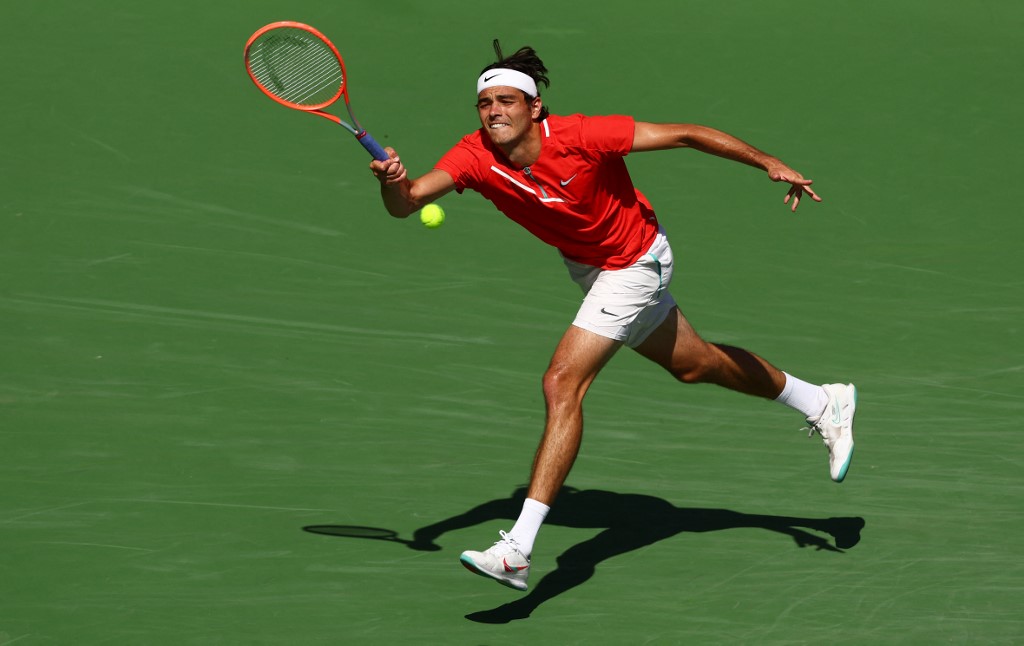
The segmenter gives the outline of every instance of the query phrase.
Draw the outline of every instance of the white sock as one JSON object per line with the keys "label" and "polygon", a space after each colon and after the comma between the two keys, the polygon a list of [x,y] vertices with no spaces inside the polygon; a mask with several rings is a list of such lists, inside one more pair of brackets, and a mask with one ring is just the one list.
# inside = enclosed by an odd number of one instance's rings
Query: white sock
{"label": "white sock", "polygon": [[531,554],[537,534],[551,507],[536,500],[527,498],[524,503],[520,516],[509,534],[519,545],[521,553],[528,558]]}
{"label": "white sock", "polygon": [[786,382],[783,391],[775,400],[800,412],[807,418],[817,418],[828,404],[828,393],[819,385],[814,385],[794,377],[787,373],[783,373],[786,377]]}

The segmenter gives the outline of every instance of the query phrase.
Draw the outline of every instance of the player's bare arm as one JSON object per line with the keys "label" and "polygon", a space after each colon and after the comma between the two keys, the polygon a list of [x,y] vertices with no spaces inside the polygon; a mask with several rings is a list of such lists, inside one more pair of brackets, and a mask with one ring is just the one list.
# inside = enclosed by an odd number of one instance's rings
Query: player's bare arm
{"label": "player's bare arm", "polygon": [[658,124],[638,121],[635,125],[634,139],[631,151],[638,152],[688,147],[713,155],[739,162],[764,170],[772,181],[789,183],[791,187],[783,201],[787,205],[792,199],[792,210],[795,211],[804,193],[819,202],[823,200],[810,188],[812,180],[806,178],[780,160],[727,133],[709,127],[693,124]]}
{"label": "player's bare arm", "polygon": [[370,169],[381,184],[381,194],[385,207],[393,217],[404,218],[426,205],[435,201],[455,188],[454,182],[446,172],[435,169],[416,179],[410,180],[406,169],[394,149],[389,147],[385,149],[389,156],[387,160],[375,160],[370,163]]}

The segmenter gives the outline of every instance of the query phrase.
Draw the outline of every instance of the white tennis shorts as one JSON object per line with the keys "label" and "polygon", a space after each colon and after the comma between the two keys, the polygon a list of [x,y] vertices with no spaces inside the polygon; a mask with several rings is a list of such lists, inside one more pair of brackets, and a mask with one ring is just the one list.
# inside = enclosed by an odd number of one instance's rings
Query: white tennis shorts
{"label": "white tennis shorts", "polygon": [[644,341],[656,327],[663,322],[676,302],[668,290],[673,273],[673,254],[665,233],[662,228],[648,251],[634,265],[618,270],[605,270],[563,259],[572,279],[582,287],[585,297],[572,325],[624,343],[630,347],[635,347]]}

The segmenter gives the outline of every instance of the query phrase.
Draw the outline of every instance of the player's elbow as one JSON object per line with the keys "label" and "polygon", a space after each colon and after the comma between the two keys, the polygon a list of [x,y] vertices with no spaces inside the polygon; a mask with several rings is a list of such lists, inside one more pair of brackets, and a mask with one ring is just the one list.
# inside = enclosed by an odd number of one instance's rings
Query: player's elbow
{"label": "player's elbow", "polygon": [[415,200],[409,191],[403,191],[395,188],[389,185],[382,185],[381,195],[384,206],[387,211],[392,217],[399,218],[406,218],[418,208]]}
{"label": "player's elbow", "polygon": [[388,212],[392,217],[402,219],[406,218],[413,213],[417,209],[409,204],[395,205],[387,203],[385,205]]}

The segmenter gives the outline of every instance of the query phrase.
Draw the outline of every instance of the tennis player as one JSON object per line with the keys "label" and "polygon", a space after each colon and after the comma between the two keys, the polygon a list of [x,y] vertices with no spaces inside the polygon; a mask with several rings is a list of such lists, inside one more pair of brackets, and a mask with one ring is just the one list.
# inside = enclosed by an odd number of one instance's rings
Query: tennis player
{"label": "tennis player", "polygon": [[397,152],[388,148],[389,160],[372,162],[370,168],[380,183],[384,206],[393,217],[403,218],[452,191],[476,190],[507,216],[559,251],[571,277],[586,294],[574,319],[557,346],[542,381],[546,407],[546,427],[534,459],[526,501],[516,524],[485,552],[465,551],[460,560],[467,569],[518,590],[526,590],[531,556],[538,531],[575,461],[583,433],[583,397],[600,371],[624,344],[686,383],[709,383],[781,403],[799,411],[827,446],[831,479],[842,482],[852,459],[856,388],[851,384],[814,385],[787,374],[745,349],[704,341],[690,325],[668,290],[673,274],[673,251],[649,201],[634,187],[623,158],[630,153],[682,148],[690,148],[762,169],[772,181],[790,185],[783,201],[795,210],[805,196],[820,202],[809,180],[779,160],[726,133],[700,125],[647,123],[625,116],[552,116],[544,105],[537,85],[549,86],[546,67],[531,47],[504,58],[496,41],[497,62],[486,67],[476,81],[477,107],[481,128],[462,138],[423,176],[411,180]]}

